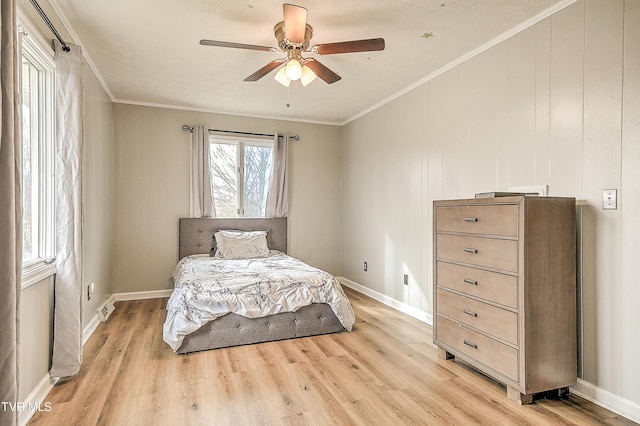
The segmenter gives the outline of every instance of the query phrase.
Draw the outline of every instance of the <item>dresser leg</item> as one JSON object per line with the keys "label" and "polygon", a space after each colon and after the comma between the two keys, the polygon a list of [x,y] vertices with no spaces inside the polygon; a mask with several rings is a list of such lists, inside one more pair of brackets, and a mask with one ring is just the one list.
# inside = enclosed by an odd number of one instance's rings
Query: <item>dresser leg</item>
{"label": "dresser leg", "polygon": [[440,347],[438,347],[438,356],[440,359],[447,360],[455,358],[455,356],[447,351]]}
{"label": "dresser leg", "polygon": [[564,388],[560,388],[557,390],[559,399],[560,398],[568,398],[570,393],[569,387],[562,387]]}
{"label": "dresser leg", "polygon": [[519,390],[511,387],[507,385],[507,397],[512,400],[522,405],[529,404],[533,402],[533,394],[521,394]]}

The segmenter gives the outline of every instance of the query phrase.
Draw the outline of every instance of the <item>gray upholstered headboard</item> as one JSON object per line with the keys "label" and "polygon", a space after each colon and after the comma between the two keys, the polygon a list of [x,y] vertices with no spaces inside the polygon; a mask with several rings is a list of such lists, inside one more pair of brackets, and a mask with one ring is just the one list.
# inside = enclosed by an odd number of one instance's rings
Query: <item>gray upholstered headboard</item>
{"label": "gray upholstered headboard", "polygon": [[212,246],[212,237],[214,233],[219,230],[239,230],[244,231],[263,230],[267,231],[267,241],[270,249],[278,250],[287,253],[287,218],[179,218],[179,259],[192,254],[208,254]]}

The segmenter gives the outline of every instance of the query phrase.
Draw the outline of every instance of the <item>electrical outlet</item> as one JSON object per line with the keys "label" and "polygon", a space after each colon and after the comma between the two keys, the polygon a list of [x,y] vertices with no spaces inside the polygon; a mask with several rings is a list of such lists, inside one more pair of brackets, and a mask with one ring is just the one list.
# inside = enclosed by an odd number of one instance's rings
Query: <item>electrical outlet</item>
{"label": "electrical outlet", "polygon": [[368,269],[368,265],[366,261],[365,261],[363,266],[363,270],[366,272]]}
{"label": "electrical outlet", "polygon": [[409,283],[409,278],[408,274],[404,274],[403,281],[404,285],[408,285]]}
{"label": "electrical outlet", "polygon": [[95,283],[93,282],[88,285],[87,294],[87,299],[88,301],[91,300],[92,294],[94,292],[95,288]]}

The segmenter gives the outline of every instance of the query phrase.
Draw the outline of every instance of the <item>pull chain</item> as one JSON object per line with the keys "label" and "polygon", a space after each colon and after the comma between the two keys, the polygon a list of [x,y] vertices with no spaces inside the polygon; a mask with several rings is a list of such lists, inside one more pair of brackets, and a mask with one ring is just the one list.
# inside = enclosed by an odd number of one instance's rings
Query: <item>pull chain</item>
{"label": "pull chain", "polygon": [[290,108],[291,104],[290,106],[290,86],[288,86],[287,89],[287,100],[286,107],[289,108]]}

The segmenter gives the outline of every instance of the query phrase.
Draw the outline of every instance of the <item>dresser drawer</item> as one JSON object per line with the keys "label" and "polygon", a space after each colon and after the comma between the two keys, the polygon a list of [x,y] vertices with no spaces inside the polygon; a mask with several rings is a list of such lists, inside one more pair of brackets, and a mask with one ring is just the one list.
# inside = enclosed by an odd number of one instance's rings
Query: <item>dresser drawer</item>
{"label": "dresser drawer", "polygon": [[437,234],[437,257],[439,260],[444,259],[513,272],[518,272],[518,245],[517,241],[491,238],[484,238],[463,236],[446,234]]}
{"label": "dresser drawer", "polygon": [[444,290],[438,288],[437,293],[437,312],[455,320],[515,345],[518,345],[518,317],[516,313],[497,307]]}
{"label": "dresser drawer", "polygon": [[448,320],[437,315],[436,339],[446,344],[483,364],[514,381],[518,383],[518,350],[473,331],[465,327]]}
{"label": "dresser drawer", "polygon": [[518,237],[518,205],[474,205],[472,206],[438,206],[436,213],[437,232],[455,232]]}
{"label": "dresser drawer", "polygon": [[462,292],[506,306],[514,309],[518,308],[518,299],[517,290],[518,278],[515,276],[502,274],[445,262],[437,261],[437,286],[445,287]]}

